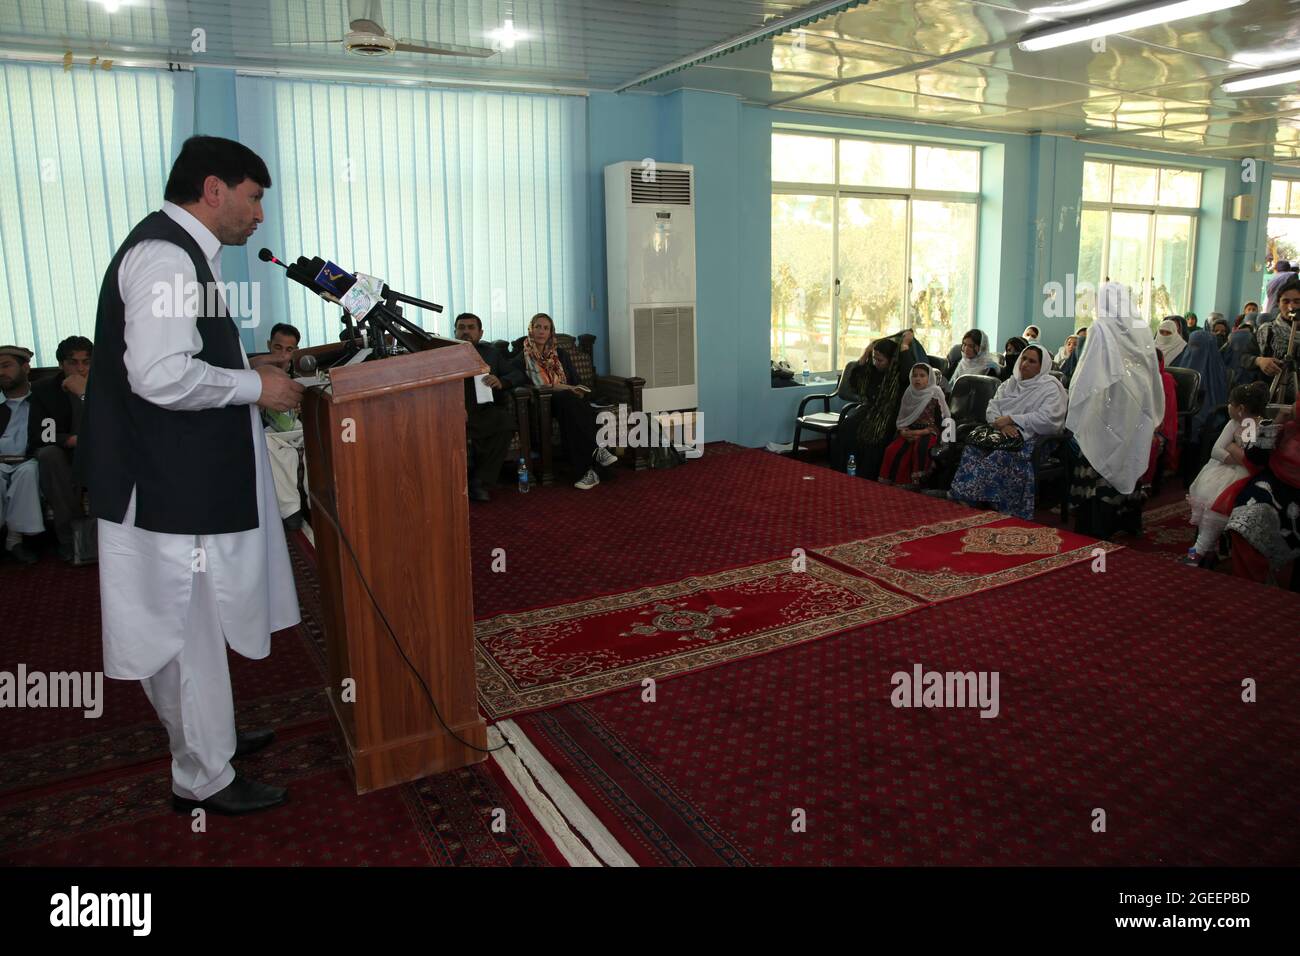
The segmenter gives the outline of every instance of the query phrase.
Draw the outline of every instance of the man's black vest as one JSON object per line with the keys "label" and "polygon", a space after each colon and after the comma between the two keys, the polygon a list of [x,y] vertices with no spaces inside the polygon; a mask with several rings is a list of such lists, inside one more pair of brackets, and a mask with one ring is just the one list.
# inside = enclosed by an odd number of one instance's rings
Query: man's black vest
{"label": "man's black vest", "polygon": [[[244,369],[238,329],[226,311],[220,295],[208,296],[214,277],[199,246],[183,227],[161,211],[150,214],[133,229],[111,261],[101,287],[86,405],[76,456],[77,472],[89,492],[93,516],[121,524],[134,487],[136,494],[135,526],[155,533],[216,534],[245,531],[258,527],[256,468],[250,412],[246,404],[190,411],[167,410],[132,393],[124,363],[125,307],[119,290],[118,271],[126,252],[143,241],[160,240],[179,246],[190,257],[203,292],[196,325],[203,344],[195,358],[216,367]],[[210,298],[217,314],[206,314]],[[190,321],[178,316],[168,321]]]}

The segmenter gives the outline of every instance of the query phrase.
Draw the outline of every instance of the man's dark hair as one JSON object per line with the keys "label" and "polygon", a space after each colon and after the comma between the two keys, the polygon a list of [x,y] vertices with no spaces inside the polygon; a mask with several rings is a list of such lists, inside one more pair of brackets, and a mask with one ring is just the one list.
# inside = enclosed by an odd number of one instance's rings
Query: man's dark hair
{"label": "man's dark hair", "polygon": [[76,353],[84,351],[89,354],[93,354],[93,342],[85,336],[73,335],[60,342],[56,350],[56,363],[62,363]]}
{"label": "man's dark hair", "polygon": [[1292,291],[1300,291],[1300,275],[1294,275],[1286,281],[1277,289],[1274,301],[1278,301],[1284,293]]}
{"label": "man's dark hair", "polygon": [[292,325],[287,323],[276,323],[271,329],[268,338],[268,342],[278,334],[288,335],[293,337],[296,345],[301,341],[301,335],[298,329]]}
{"label": "man's dark hair", "polygon": [[204,180],[209,176],[217,176],[230,188],[236,188],[246,179],[250,179],[264,188],[271,188],[271,179],[266,164],[257,154],[239,142],[219,137],[207,136],[195,136],[186,140],[172,168],[165,188],[164,199],[177,204],[192,203],[202,198]]}
{"label": "man's dark hair", "polygon": [[453,324],[453,331],[455,325],[458,324],[462,320],[473,320],[480,330],[483,328],[481,320],[476,314],[466,312],[457,315]]}

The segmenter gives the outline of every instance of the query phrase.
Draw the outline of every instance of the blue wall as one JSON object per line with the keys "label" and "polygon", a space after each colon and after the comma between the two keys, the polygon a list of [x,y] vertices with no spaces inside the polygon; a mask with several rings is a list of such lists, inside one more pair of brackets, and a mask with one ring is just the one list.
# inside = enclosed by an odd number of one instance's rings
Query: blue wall
{"label": "blue wall", "polygon": [[[605,303],[602,167],[608,163],[645,158],[694,164],[697,184],[697,281],[701,407],[705,414],[706,440],[725,439],[752,446],[791,440],[793,416],[802,397],[825,387],[772,389],[770,385],[770,136],[773,125],[975,145],[983,149],[978,274],[974,322],[1000,344],[1032,322],[1039,325],[1050,343],[1062,342],[1074,324],[1070,317],[1044,317],[1044,284],[1062,282],[1077,270],[1083,163],[1088,155],[1195,167],[1204,170],[1203,206],[1198,220],[1192,310],[1203,318],[1214,309],[1234,315],[1244,301],[1258,295],[1270,164],[1259,163],[1254,184],[1243,182],[1241,163],[1134,150],[1052,136],[985,133],[934,126],[775,110],[745,105],[730,95],[683,91],[664,96],[593,94],[589,97],[591,216],[601,227],[594,231],[591,257],[597,305],[591,328],[601,334]],[[1255,219],[1241,224],[1231,219],[1231,199],[1242,192],[1256,195]],[[932,352],[945,351],[951,343],[925,343]]]}

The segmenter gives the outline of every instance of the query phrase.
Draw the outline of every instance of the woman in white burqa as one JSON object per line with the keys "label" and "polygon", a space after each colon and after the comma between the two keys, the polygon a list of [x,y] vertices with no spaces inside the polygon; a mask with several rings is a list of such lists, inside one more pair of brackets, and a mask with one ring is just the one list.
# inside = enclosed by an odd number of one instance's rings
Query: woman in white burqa
{"label": "woman in white burqa", "polygon": [[1117,529],[1141,534],[1141,502],[1145,496],[1140,480],[1149,470],[1155,433],[1163,420],[1165,401],[1152,333],[1146,322],[1133,309],[1127,287],[1115,282],[1106,282],[1098,292],[1097,317],[1089,331],[1087,342],[1070,384],[1066,427],[1072,432],[1079,454],[1072,473],[1070,490],[1078,532],[1108,539]]}

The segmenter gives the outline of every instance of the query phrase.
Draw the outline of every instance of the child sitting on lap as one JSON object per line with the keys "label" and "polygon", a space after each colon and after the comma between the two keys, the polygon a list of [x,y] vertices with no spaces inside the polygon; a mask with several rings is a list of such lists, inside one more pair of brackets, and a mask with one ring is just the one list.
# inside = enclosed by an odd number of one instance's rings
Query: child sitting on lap
{"label": "child sitting on lap", "polygon": [[1247,427],[1257,427],[1266,410],[1268,394],[1267,387],[1261,383],[1235,386],[1229,395],[1228,411],[1230,417],[1214,446],[1210,459],[1201,470],[1189,489],[1187,499],[1191,507],[1190,523],[1199,527],[1193,553],[1189,552],[1185,563],[1199,565],[1207,556],[1217,553],[1217,541],[1227,522],[1227,516],[1212,509],[1215,501],[1226,488],[1248,475],[1242,436]]}

